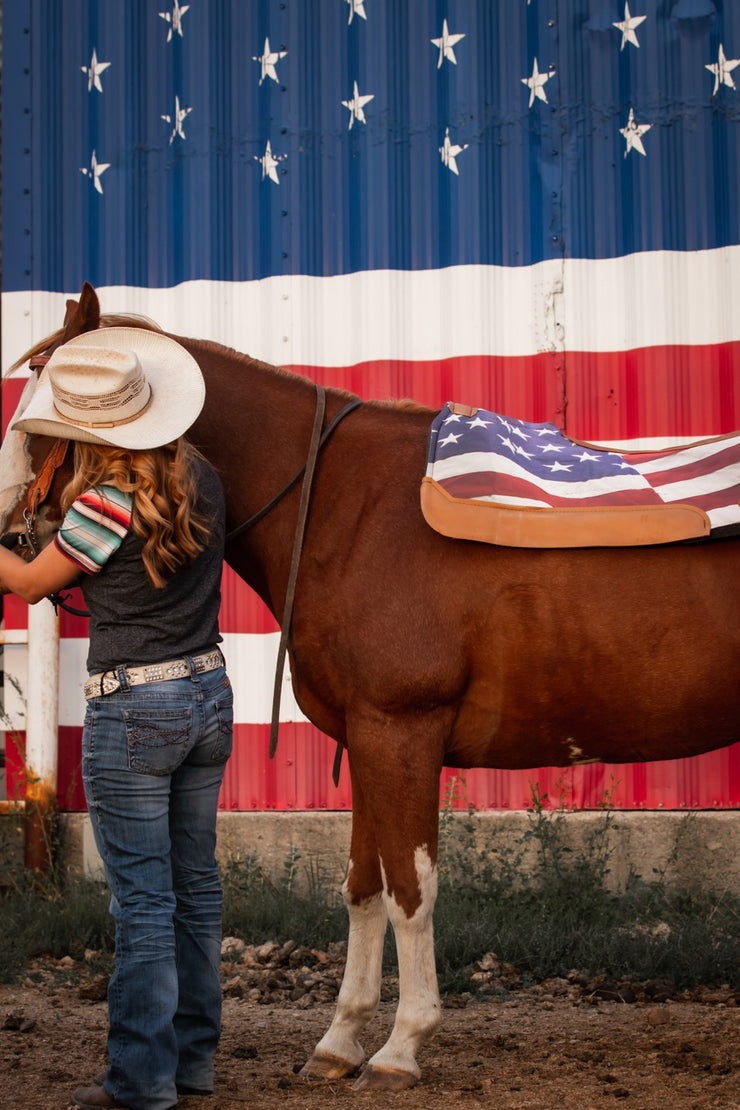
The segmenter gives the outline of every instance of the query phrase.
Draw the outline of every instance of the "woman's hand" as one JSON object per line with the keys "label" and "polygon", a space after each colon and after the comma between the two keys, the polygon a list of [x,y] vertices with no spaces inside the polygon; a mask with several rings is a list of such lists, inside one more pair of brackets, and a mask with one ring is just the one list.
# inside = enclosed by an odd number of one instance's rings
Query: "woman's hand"
{"label": "woman's hand", "polygon": [[35,604],[40,600],[69,585],[79,577],[80,568],[66,556],[51,541],[38,556],[28,563],[14,553],[0,546],[0,586],[4,591],[15,594],[30,604]]}

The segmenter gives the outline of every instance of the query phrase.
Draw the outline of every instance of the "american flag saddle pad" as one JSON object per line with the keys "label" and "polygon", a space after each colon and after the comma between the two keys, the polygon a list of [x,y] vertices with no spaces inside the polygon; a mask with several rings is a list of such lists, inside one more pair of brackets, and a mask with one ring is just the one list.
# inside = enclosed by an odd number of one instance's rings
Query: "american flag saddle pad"
{"label": "american flag saddle pad", "polygon": [[635,546],[740,535],[740,432],[653,452],[609,449],[571,440],[552,423],[531,423],[449,402],[435,419],[430,430],[427,467],[421,490],[422,511],[428,524],[443,535],[514,547]]}

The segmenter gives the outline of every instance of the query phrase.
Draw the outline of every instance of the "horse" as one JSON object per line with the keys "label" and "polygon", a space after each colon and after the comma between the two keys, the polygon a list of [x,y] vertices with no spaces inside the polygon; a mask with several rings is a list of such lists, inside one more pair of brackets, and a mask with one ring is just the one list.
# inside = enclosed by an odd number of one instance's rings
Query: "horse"
{"label": "horse", "polygon": [[[231,535],[225,558],[281,622],[290,590],[294,601],[286,640],[295,696],[305,716],[347,752],[353,799],[350,857],[342,892],[350,920],[346,966],[332,1021],[303,1068],[302,1075],[332,1079],[359,1074],[354,1087],[401,1091],[421,1078],[416,1054],[441,1021],[433,945],[433,912],[437,889],[439,779],[443,767],[524,769],[547,765],[563,768],[583,761],[634,762],[696,755],[740,741],[740,539],[701,544],[537,550],[494,546],[440,535],[423,520],[419,494],[432,411],[409,402],[361,401],[337,389],[325,389],[324,429],[347,411],[317,452],[297,577],[291,555],[303,496],[296,478],[307,465],[316,424],[317,388],[311,381],[209,341],[173,336],[197,359],[207,384],[205,408],[188,435],[223,477]],[[3,542],[11,546],[25,532],[21,518],[28,492],[50,451],[50,440],[9,432],[0,455],[0,487],[15,489],[4,509]],[[400,993],[392,1030],[385,1044],[367,1061],[360,1039],[379,1003],[383,944],[389,920],[396,940]],[[35,356],[90,330],[113,324],[157,326],[148,321],[101,315],[97,294],[87,282],[57,333],[34,348]],[[69,463],[60,465],[34,511],[33,532],[41,547],[59,525],[58,497]]]}

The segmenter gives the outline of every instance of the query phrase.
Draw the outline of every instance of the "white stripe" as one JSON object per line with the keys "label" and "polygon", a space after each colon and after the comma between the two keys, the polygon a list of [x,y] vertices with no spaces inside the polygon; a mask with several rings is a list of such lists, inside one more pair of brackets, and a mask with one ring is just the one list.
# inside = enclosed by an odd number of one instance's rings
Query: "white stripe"
{"label": "white stripe", "polygon": [[[418,271],[366,271],[332,277],[284,276],[249,282],[190,281],[169,289],[107,287],[98,289],[103,312],[135,312],[150,316],[168,331],[215,340],[277,365],[350,366],[367,360],[437,360],[466,355],[528,356],[545,351],[607,352],[666,345],[716,344],[740,340],[740,318],[733,293],[740,285],[740,245],[697,252],[645,252],[611,260],[549,260],[526,267],[464,266]],[[26,291],[2,293],[3,333],[2,365],[6,368],[28,348],[61,326],[67,297],[79,295],[75,289],[69,293]]]}
{"label": "white stripe", "polygon": [[[266,634],[226,633],[222,647],[234,691],[235,722],[241,724],[266,724],[270,722],[274,680],[279,638],[279,632]],[[82,688],[87,675],[85,662],[88,648],[87,638],[63,638],[60,642],[60,691],[59,724],[63,726],[81,726],[83,722],[85,702]],[[287,664],[282,687],[280,718],[281,722],[306,720],[295,702]],[[26,648],[18,647],[20,653]]]}
{"label": "white stripe", "polygon": [[704,494],[727,490],[729,501],[736,502],[739,481],[738,466],[735,464],[700,477],[661,485],[656,489],[663,501],[670,502],[685,500],[689,501]]}
{"label": "white stripe", "polygon": [[[665,456],[650,462],[633,464],[642,474],[651,474],[666,471],[695,463],[713,456],[738,444],[740,437],[728,437],[695,447],[690,450],[685,450],[669,456]],[[739,465],[735,463],[735,469]]]}
{"label": "white stripe", "polygon": [[737,504],[720,508],[707,510],[706,513],[713,529],[728,525],[738,525],[740,511]]}
{"label": "white stripe", "polygon": [[[614,476],[575,482],[544,479],[530,473],[511,459],[493,452],[470,452],[463,455],[441,460],[428,469],[428,474],[438,481],[471,473],[489,472],[503,473],[528,482],[544,492],[575,499],[626,490],[641,490],[653,487],[640,474],[615,472]],[[552,455],[553,463],[558,455]]]}

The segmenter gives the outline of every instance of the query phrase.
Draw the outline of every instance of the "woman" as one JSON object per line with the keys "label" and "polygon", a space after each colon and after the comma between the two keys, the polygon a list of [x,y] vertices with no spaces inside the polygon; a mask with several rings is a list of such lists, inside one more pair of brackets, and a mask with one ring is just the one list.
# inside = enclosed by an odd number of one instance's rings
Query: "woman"
{"label": "woman", "polygon": [[0,583],[32,604],[78,579],[90,614],[86,717],[83,732],[83,778],[91,823],[112,894],[111,909],[116,925],[115,967],[109,986],[109,1067],[89,1085],[77,1088],[71,1103],[82,1109],[128,1107],[132,1110],[165,1110],[175,1105],[178,1093],[210,1093],[213,1088],[213,1059],[220,1031],[221,890],[214,853],[218,794],[232,743],[232,693],[219,647],[218,617],[224,536],[223,491],[214,470],[182,437],[202,408],[205,387],[197,363],[183,347],[162,334],[134,328],[110,328],[88,333],[55,350],[15,430],[75,440],[75,471],[63,495],[64,520],[55,539],[30,564],[0,546]]}

